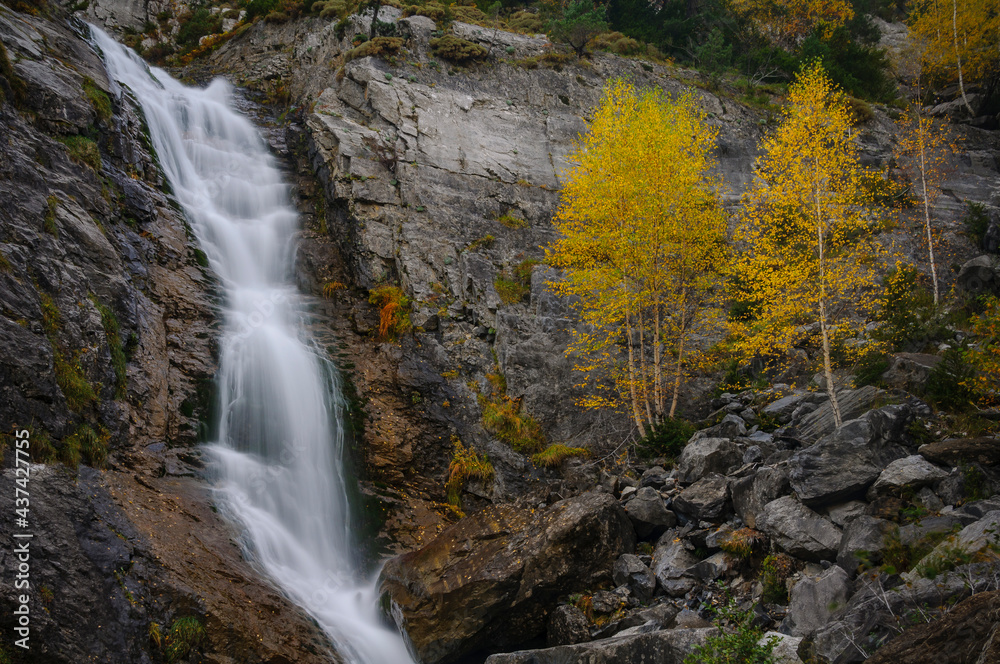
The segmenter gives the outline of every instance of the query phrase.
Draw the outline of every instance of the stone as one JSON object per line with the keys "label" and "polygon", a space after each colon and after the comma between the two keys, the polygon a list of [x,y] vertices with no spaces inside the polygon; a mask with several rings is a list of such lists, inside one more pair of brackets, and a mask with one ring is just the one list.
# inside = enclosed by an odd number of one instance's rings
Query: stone
{"label": "stone", "polygon": [[851,594],[850,580],[845,570],[838,566],[832,566],[817,577],[804,577],[793,586],[791,590],[787,616],[781,627],[793,636],[803,637],[814,632],[828,623],[844,609]]}
{"label": "stone", "polygon": [[589,622],[581,609],[572,605],[560,605],[550,614],[546,633],[546,643],[548,647],[577,644],[590,641]]}
{"label": "stone", "polygon": [[380,592],[392,607],[392,614],[406,631],[417,654],[424,662],[436,662],[456,658],[484,647],[499,648],[531,640],[544,628],[544,616],[556,605],[558,597],[596,587],[610,580],[610,570],[621,555],[633,551],[636,537],[630,521],[618,502],[610,494],[593,492],[557,502],[541,512],[507,505],[490,506],[448,527],[422,548],[389,560],[381,573]]}
{"label": "stone", "polygon": [[675,629],[604,639],[583,644],[491,655],[484,664],[565,664],[573,662],[592,664],[637,664],[643,662],[655,662],[659,664],[683,664],[685,658],[699,646],[704,644],[707,638],[719,632],[714,626],[696,629]]}
{"label": "stone", "polygon": [[874,555],[869,559],[873,562],[880,559],[878,555],[885,543],[885,539],[894,526],[890,521],[866,515],[860,515],[853,519],[844,529],[837,555],[837,564],[851,576],[855,574],[861,561],[857,555],[863,551]]}
{"label": "stone", "polygon": [[892,462],[882,472],[869,491],[869,499],[873,499],[877,495],[886,493],[897,494],[908,489],[916,489],[933,484],[946,478],[949,473],[928,462],[922,455],[912,455]]}
{"label": "stone", "polygon": [[657,489],[661,489],[666,483],[669,473],[660,466],[655,466],[644,471],[641,477],[639,487],[651,487]]}
{"label": "stone", "polygon": [[788,491],[789,485],[787,473],[783,469],[772,467],[762,467],[745,477],[733,480],[730,485],[731,498],[735,512],[748,527],[755,528],[758,516],[766,504],[780,497]]}
{"label": "stone", "polygon": [[989,437],[979,437],[981,438],[951,439],[919,446],[918,453],[932,462],[954,466],[964,463],[975,462],[985,466],[997,465],[1000,461],[1000,440]]}
{"label": "stone", "polygon": [[773,641],[774,645],[771,653],[774,664],[803,664],[797,653],[798,648],[803,638],[784,634],[779,632],[769,631],[762,636],[758,644],[763,645]]}
{"label": "stone", "polygon": [[701,438],[690,442],[684,447],[678,460],[678,475],[681,482],[688,484],[698,481],[710,473],[726,474],[731,468],[740,464],[742,460],[742,454],[738,445],[728,438]]}
{"label": "stone", "polygon": [[997,617],[1000,613],[1000,591],[994,590],[977,594],[959,603],[940,618],[932,622],[911,627],[885,644],[867,660],[868,664],[955,664],[1000,662],[1000,631]]}
{"label": "stone", "polygon": [[962,518],[957,514],[944,514],[933,516],[928,516],[915,523],[900,526],[898,534],[901,543],[908,546],[912,546],[932,535],[949,533],[970,524],[964,523]]}
{"label": "stone", "polygon": [[[814,442],[825,436],[834,432],[836,426],[831,405],[826,401],[813,411],[807,414],[799,420],[793,419],[789,434],[806,442]],[[865,386],[855,390],[838,390],[838,402],[841,410],[842,420],[846,423],[850,420],[857,418],[870,409],[877,399],[882,395],[883,391],[873,386]]]}
{"label": "stone", "polygon": [[902,404],[871,411],[860,418],[845,422],[841,428],[808,447],[794,454],[789,461],[789,478],[793,489],[804,503],[811,506],[827,505],[864,495],[890,462],[907,454],[901,444],[913,412],[908,405]]}
{"label": "stone", "polygon": [[942,356],[919,353],[899,353],[894,356],[888,368],[881,376],[882,383],[889,387],[914,393],[921,394],[933,369],[940,363]]}
{"label": "stone", "polygon": [[966,262],[962,265],[957,278],[957,282],[966,292],[976,295],[982,295],[989,294],[1000,295],[1000,255],[983,255]]}
{"label": "stone", "polygon": [[718,551],[708,558],[697,563],[693,568],[694,574],[703,581],[711,581],[716,579],[728,572],[733,566],[733,561],[730,555],[722,551]]}
{"label": "stone", "polygon": [[780,424],[787,424],[792,418],[792,414],[795,410],[803,401],[807,396],[803,394],[792,394],[780,398],[764,407],[761,413],[769,417],[776,418]]}
{"label": "stone", "polygon": [[961,511],[973,516],[977,519],[981,518],[991,511],[1000,510],[1000,496],[994,496],[988,499],[976,501],[964,504]]}
{"label": "stone", "polygon": [[683,540],[676,536],[675,531],[668,531],[661,538],[654,551],[651,569],[660,585],[667,594],[673,597],[683,596],[697,584],[690,574],[690,569],[700,561],[686,548]]}
{"label": "stone", "polygon": [[673,499],[672,507],[677,511],[697,520],[711,520],[720,518],[725,512],[728,495],[728,482],[726,477],[713,473],[704,477],[684,490]]}
{"label": "stone", "polygon": [[611,614],[625,607],[627,600],[627,590],[620,592],[616,589],[611,591],[605,590],[595,591],[591,597],[591,604],[595,613],[604,614]]}
{"label": "stone", "polygon": [[625,504],[625,509],[639,539],[643,540],[658,536],[676,524],[676,515],[665,507],[664,501],[658,492],[650,487],[643,487]]}
{"label": "stone", "polygon": [[656,578],[652,571],[636,556],[632,554],[623,554],[616,562],[612,574],[613,581],[617,586],[627,585],[634,596],[641,602],[646,602],[651,599],[656,588]]}
{"label": "stone", "polygon": [[852,521],[859,516],[865,514],[868,506],[865,501],[857,500],[854,500],[828,507],[826,511],[828,516],[833,523],[841,527],[845,527]]}
{"label": "stone", "polygon": [[777,546],[791,555],[811,561],[834,560],[842,538],[842,532],[829,521],[814,512],[791,496],[786,496],[766,504],[758,520],[758,529],[769,535]]}
{"label": "stone", "polygon": [[922,506],[929,511],[934,512],[941,510],[945,505],[930,487],[922,487],[917,493],[915,500]]}

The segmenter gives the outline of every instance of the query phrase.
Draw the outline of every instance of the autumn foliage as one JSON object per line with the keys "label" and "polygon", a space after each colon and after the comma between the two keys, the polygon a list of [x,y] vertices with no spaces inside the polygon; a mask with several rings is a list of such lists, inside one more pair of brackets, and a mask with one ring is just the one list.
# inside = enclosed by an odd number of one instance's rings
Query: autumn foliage
{"label": "autumn foliage", "polygon": [[672,99],[659,90],[640,90],[621,80],[609,83],[589,129],[570,158],[574,166],[566,173],[562,201],[554,223],[562,236],[549,250],[549,263],[564,270],[565,278],[552,285],[560,293],[574,297],[586,329],[577,333],[570,349],[590,382],[604,389],[582,401],[588,407],[616,407],[626,403],[641,435],[675,412],[680,386],[694,348],[693,337],[713,321],[710,305],[719,270],[725,265],[726,221],[717,201],[717,183],[711,174],[715,135],[691,95]]}

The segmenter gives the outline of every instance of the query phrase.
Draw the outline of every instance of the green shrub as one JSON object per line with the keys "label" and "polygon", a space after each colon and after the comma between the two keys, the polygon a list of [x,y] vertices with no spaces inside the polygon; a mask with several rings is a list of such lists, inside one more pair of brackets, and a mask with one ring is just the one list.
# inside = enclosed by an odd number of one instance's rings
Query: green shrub
{"label": "green shrub", "polygon": [[[13,105],[18,106],[22,105],[27,97],[27,88],[23,80],[15,74],[14,70],[8,56],[8,52],[2,42],[0,42],[0,77],[6,81],[11,91],[13,97],[10,101]],[[0,85],[0,101],[5,98],[4,91],[4,87]]]}
{"label": "green shrub", "polygon": [[424,16],[430,18],[436,22],[445,18],[447,14],[447,8],[442,4],[435,2],[429,2],[422,5],[413,4],[406,7],[403,11],[402,17],[406,17],[415,15]]}
{"label": "green shrub", "polygon": [[488,52],[486,48],[464,39],[449,34],[441,37],[430,39],[430,45],[433,53],[439,58],[463,65],[471,61],[484,59]]}
{"label": "green shrub", "polygon": [[166,646],[165,653],[166,661],[170,664],[177,662],[185,658],[205,641],[207,635],[201,621],[194,617],[183,617],[173,621],[164,641]]}
{"label": "green shrub", "polygon": [[677,458],[691,437],[697,429],[692,423],[680,418],[668,418],[651,429],[644,438],[637,443],[636,450],[639,456],[645,458],[665,457]]}
{"label": "green shrub", "polygon": [[345,56],[345,62],[365,57],[380,57],[390,55],[395,55],[403,46],[404,42],[403,38],[378,36],[370,40],[364,41],[358,46],[348,51]]}
{"label": "green shrub", "polygon": [[461,491],[469,479],[475,479],[485,482],[491,481],[496,473],[487,455],[480,456],[472,449],[465,448],[457,437],[453,437],[454,452],[452,460],[449,466],[449,476],[446,486],[446,492],[448,503],[461,509]]}
{"label": "green shrub", "polygon": [[66,146],[68,155],[72,161],[89,167],[95,171],[99,171],[101,167],[101,159],[99,150],[97,144],[92,140],[83,136],[72,136],[57,139]]}
{"label": "green shrub", "polygon": [[124,349],[121,338],[120,327],[114,312],[109,308],[101,303],[92,293],[90,298],[101,315],[102,323],[106,336],[112,361],[112,365],[116,378],[116,398],[120,399],[126,397],[126,367],[127,363]]}
{"label": "green shrub", "polygon": [[885,354],[877,351],[867,353],[862,356],[856,365],[854,370],[855,378],[855,387],[860,387],[870,385],[879,385],[881,381],[881,377],[889,366],[889,357]]}
{"label": "green shrub", "polygon": [[519,229],[528,227],[529,225],[527,221],[509,212],[507,212],[497,218],[497,221],[509,228]]}
{"label": "green shrub", "polygon": [[723,604],[715,609],[716,616],[714,622],[719,631],[718,635],[708,637],[704,645],[698,647],[684,659],[684,664],[774,664],[773,650],[779,639],[773,636],[760,645],[765,629],[756,625],[756,616],[752,609],[741,611],[734,597],[726,596]]}
{"label": "green shrub", "polygon": [[57,452],[48,433],[44,430],[30,427],[29,449],[32,460],[41,463],[52,463],[57,457]]}
{"label": "green shrub", "polygon": [[510,30],[524,34],[535,34],[543,32],[544,28],[544,23],[537,13],[523,10],[515,13],[510,16],[507,22],[507,26]]}
{"label": "green shrub", "polygon": [[74,411],[80,411],[96,401],[97,394],[93,386],[86,378],[79,361],[79,351],[70,359],[66,358],[62,350],[55,346],[53,347],[55,379],[66,399],[68,407]]}
{"label": "green shrub", "polygon": [[925,390],[924,397],[938,408],[954,411],[964,411],[972,407],[976,396],[974,386],[978,371],[966,360],[966,351],[961,348],[951,348],[944,353],[941,362],[930,371]]}
{"label": "green shrub", "polygon": [[[183,48],[192,49],[197,47],[201,38],[208,35],[222,32],[222,19],[221,14],[212,14],[207,7],[200,7],[193,12],[178,17],[181,26],[177,34],[176,43]],[[248,6],[248,20],[250,20],[249,12],[255,2],[250,2]]]}
{"label": "green shrub", "polygon": [[46,209],[43,221],[43,229],[55,237],[58,237],[58,228],[56,222],[56,215],[58,208],[58,199],[53,195],[49,195],[46,200]]}
{"label": "green shrub", "polygon": [[74,433],[64,439],[59,452],[59,459],[68,466],[76,467],[82,459],[89,465],[96,468],[104,468],[107,457],[107,449],[109,433],[100,426],[96,432],[89,424],[81,424]]}
{"label": "green shrub", "polygon": [[545,437],[541,430],[541,426],[532,416],[521,413],[521,402],[504,395],[494,400],[486,400],[482,405],[482,416],[484,428],[493,433],[501,440],[507,443],[516,451],[523,453],[538,453],[545,445]]}
{"label": "green shrub", "polygon": [[589,456],[589,452],[586,448],[572,447],[560,444],[554,444],[535,454],[531,458],[532,462],[536,465],[548,468],[558,467],[565,459],[576,457],[584,457]]}
{"label": "green shrub", "polygon": [[279,0],[250,0],[245,4],[246,14],[245,20],[249,22],[260,16],[265,16],[272,11],[277,8],[279,4]]}
{"label": "green shrub", "polygon": [[774,554],[766,557],[761,566],[760,579],[763,588],[762,601],[766,603],[777,604],[786,604],[788,600],[786,581],[795,571],[794,560],[785,554]]}
{"label": "green shrub", "polygon": [[509,274],[505,271],[496,277],[494,284],[496,291],[504,304],[515,304],[520,302],[530,293],[531,277],[534,266],[542,262],[536,259],[526,259],[513,267]]}
{"label": "green shrub", "polygon": [[981,246],[983,240],[988,229],[990,219],[986,208],[983,203],[971,201],[966,201],[966,213],[963,220],[967,233],[977,247]]}
{"label": "green shrub", "polygon": [[112,105],[109,96],[97,86],[95,82],[89,77],[85,77],[82,85],[84,93],[100,119],[106,122],[110,120],[112,116]]}
{"label": "green shrub", "polygon": [[932,294],[923,286],[919,272],[911,265],[899,263],[888,272],[883,282],[884,289],[880,298],[878,313],[876,317],[879,326],[874,336],[889,345],[892,350],[898,351],[914,349],[918,350],[935,336],[941,336],[947,332],[936,318]]}
{"label": "green shrub", "polygon": [[992,493],[989,480],[985,474],[979,466],[971,464],[966,464],[959,467],[963,477],[963,488],[966,500],[971,501],[982,500],[990,497]]}

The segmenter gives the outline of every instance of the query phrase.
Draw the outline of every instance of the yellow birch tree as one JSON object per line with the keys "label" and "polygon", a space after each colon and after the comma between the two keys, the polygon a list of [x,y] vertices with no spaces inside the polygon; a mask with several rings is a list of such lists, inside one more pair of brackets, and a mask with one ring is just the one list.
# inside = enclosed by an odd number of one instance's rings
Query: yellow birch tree
{"label": "yellow birch tree", "polygon": [[923,63],[931,76],[940,82],[957,82],[965,106],[970,114],[974,114],[965,89],[967,80],[983,82],[1000,73],[1000,0],[919,0],[912,8],[909,19],[911,36],[923,50]]}
{"label": "yellow birch tree", "polygon": [[733,295],[748,309],[748,315],[733,323],[737,348],[750,357],[786,351],[802,340],[806,324],[818,324],[827,388],[837,426],[843,423],[833,380],[833,342],[847,338],[863,324],[862,316],[874,307],[874,259],[880,251],[875,235],[881,224],[868,210],[865,178],[850,131],[852,122],[844,94],[834,86],[819,63],[805,66],[790,89],[790,101],[781,124],[762,144],[764,154],[756,166],[756,182],[746,195],[737,235],[740,250],[734,264],[734,283],[740,285]]}
{"label": "yellow birch tree", "polygon": [[554,222],[562,237],[548,249],[549,263],[564,270],[564,279],[551,284],[557,292],[574,298],[585,330],[577,333],[567,352],[578,356],[577,366],[589,382],[611,388],[581,401],[587,407],[616,407],[626,404],[642,437],[665,418],[675,415],[686,366],[693,354],[692,337],[709,322],[707,306],[725,259],[726,220],[717,200],[718,181],[708,174],[714,164],[711,155],[716,134],[689,94],[673,100],[659,90],[640,90],[621,80],[609,82],[587,134],[581,137],[571,158],[573,167],[566,173],[561,205]]}

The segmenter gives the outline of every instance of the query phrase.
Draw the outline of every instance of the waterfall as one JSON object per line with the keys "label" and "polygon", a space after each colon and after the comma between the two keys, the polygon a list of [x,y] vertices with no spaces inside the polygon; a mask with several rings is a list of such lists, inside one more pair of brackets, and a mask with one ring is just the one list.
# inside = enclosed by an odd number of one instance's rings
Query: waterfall
{"label": "waterfall", "polygon": [[346,661],[359,664],[402,664],[412,661],[401,637],[380,623],[373,584],[363,584],[352,544],[343,455],[343,400],[333,368],[303,330],[304,307],[292,281],[297,215],[290,202],[289,189],[255,126],[229,106],[230,88],[221,78],[204,89],[186,87],[91,25],[93,43],[101,50],[116,96],[122,85],[130,89],[142,107],[153,146],[165,175],[226,295],[219,370],[220,414],[217,443],[207,446],[222,512],[243,531],[246,555],[290,598],[305,609],[324,628]]}

